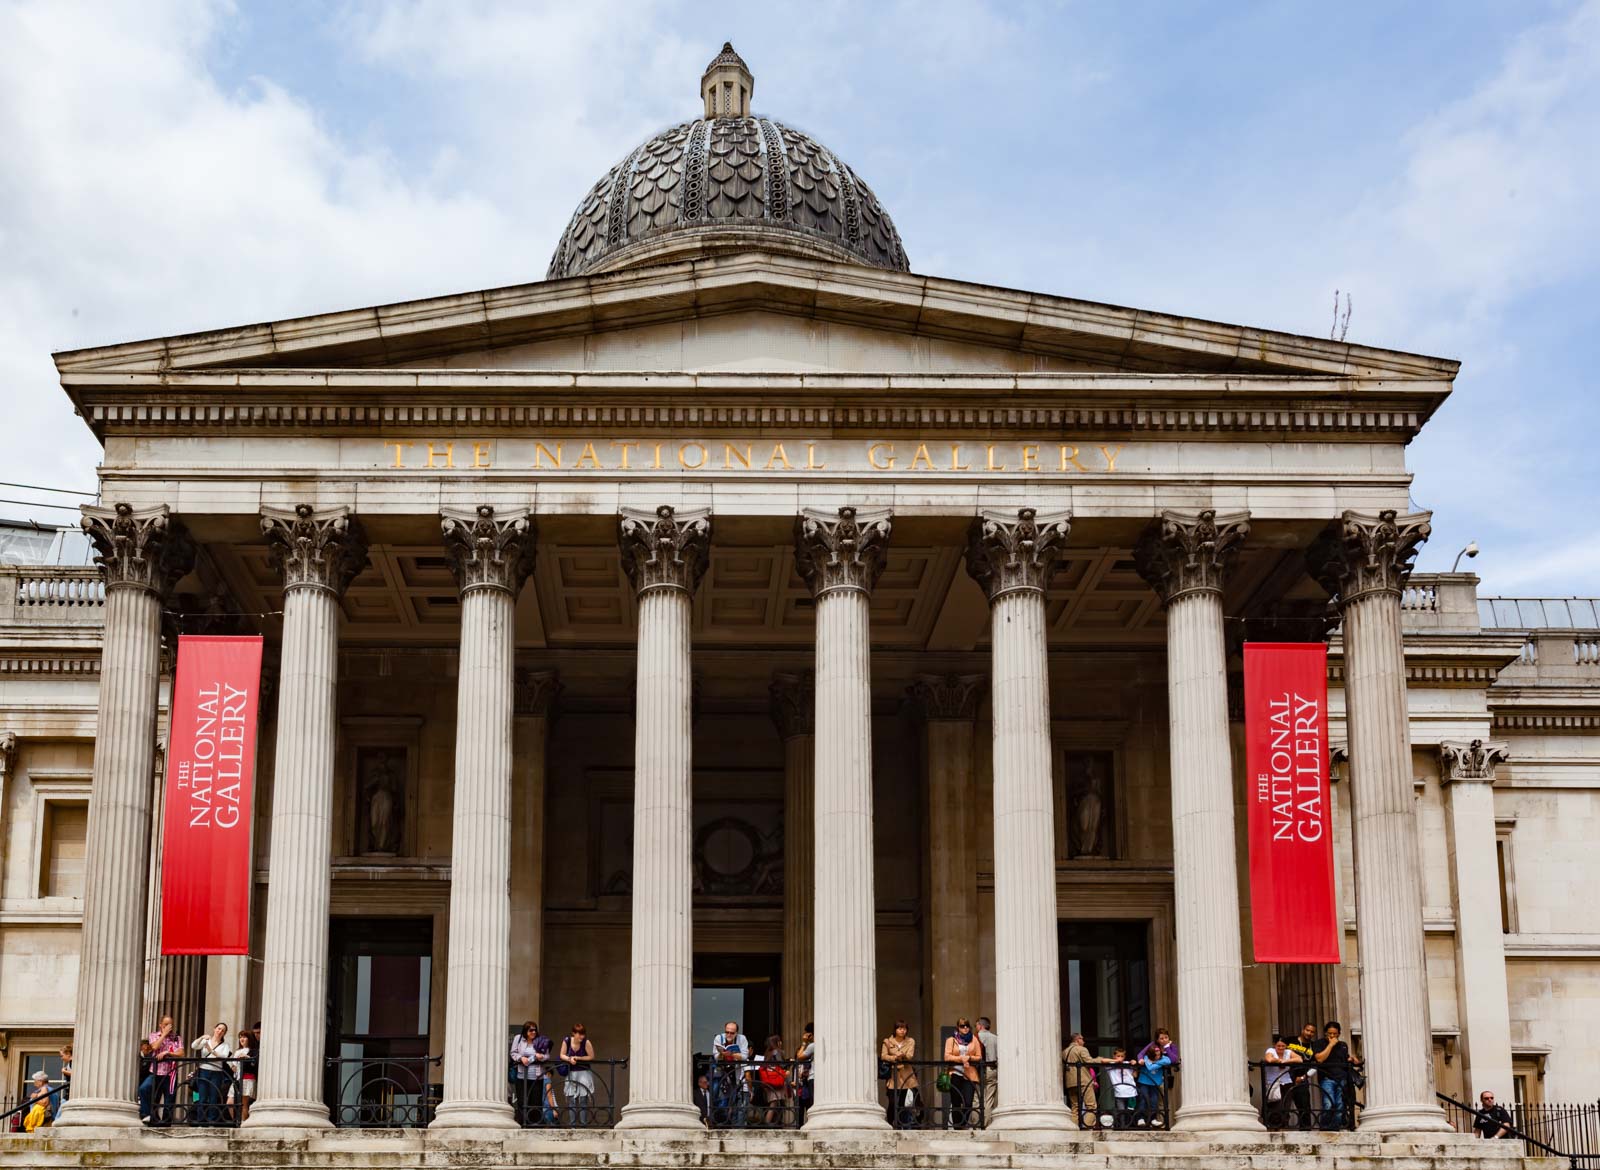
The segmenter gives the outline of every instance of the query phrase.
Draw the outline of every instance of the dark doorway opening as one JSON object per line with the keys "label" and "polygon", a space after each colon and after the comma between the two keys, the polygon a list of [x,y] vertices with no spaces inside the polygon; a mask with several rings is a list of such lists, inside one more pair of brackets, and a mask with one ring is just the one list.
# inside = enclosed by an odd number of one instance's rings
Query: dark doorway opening
{"label": "dark doorway opening", "polygon": [[1130,1056],[1151,1038],[1150,997],[1148,950],[1149,922],[1085,921],[1063,921],[1058,924],[1061,975],[1062,1019],[1066,1036],[1082,1031],[1087,1047],[1097,1055],[1109,1056],[1116,1047],[1124,1047]]}
{"label": "dark doorway opening", "polygon": [[430,1084],[438,1079],[438,1071],[428,1064],[431,1000],[433,923],[431,918],[334,918],[330,922],[330,984],[329,988],[326,1099],[340,1124],[378,1124],[415,1113],[420,1116],[430,1097]]}
{"label": "dark doorway opening", "polygon": [[[693,966],[692,1031],[692,1050],[698,1055],[709,1056],[715,1036],[729,1019],[737,1021],[756,1053],[763,1052],[767,1036],[780,1032],[781,1024],[781,956],[776,954],[701,954],[695,956]],[[783,1037],[786,1048],[795,1042],[788,1037]]]}

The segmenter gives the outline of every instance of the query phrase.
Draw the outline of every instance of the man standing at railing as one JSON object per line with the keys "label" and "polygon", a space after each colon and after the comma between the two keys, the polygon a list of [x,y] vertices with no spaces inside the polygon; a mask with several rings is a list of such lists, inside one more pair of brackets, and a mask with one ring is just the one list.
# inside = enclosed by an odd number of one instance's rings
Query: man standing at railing
{"label": "man standing at railing", "polygon": [[743,1124],[744,1112],[742,1102],[745,1074],[753,1066],[751,1062],[752,1055],[747,1037],[741,1032],[737,1021],[728,1021],[713,1041],[714,1113],[713,1127]]}
{"label": "man standing at railing", "polygon": [[982,1071],[983,1078],[982,1085],[985,1126],[991,1122],[998,1106],[998,1064],[999,1042],[997,1034],[992,1030],[992,1023],[989,1017],[981,1016],[976,1021],[978,1038],[984,1054],[985,1066]]}
{"label": "man standing at railing", "polygon": [[1317,1027],[1312,1023],[1306,1023],[1302,1027],[1297,1038],[1289,1042],[1288,1049],[1299,1057],[1300,1061],[1311,1066],[1310,1071],[1295,1074],[1292,1089],[1292,1097],[1300,1129],[1309,1130],[1314,1126],[1321,1103],[1321,1095],[1317,1083],[1318,1075],[1315,1069],[1317,1042]]}
{"label": "man standing at railing", "polygon": [[1097,1108],[1095,1061],[1081,1033],[1073,1033],[1070,1044],[1062,1052],[1066,1075],[1066,1091],[1067,1103],[1074,1113],[1080,1129],[1094,1128]]}
{"label": "man standing at railing", "polygon": [[1323,1108],[1322,1129],[1354,1129],[1354,1102],[1351,1080],[1351,1067],[1360,1061],[1350,1054],[1347,1044],[1341,1039],[1342,1029],[1338,1021],[1329,1021],[1324,1030],[1324,1043],[1315,1056],[1322,1082]]}
{"label": "man standing at railing", "polygon": [[1479,1109],[1474,1119],[1474,1130],[1481,1139],[1502,1139],[1511,1137],[1514,1124],[1512,1117],[1505,1107],[1497,1104],[1493,1093],[1489,1091],[1482,1091],[1479,1100]]}

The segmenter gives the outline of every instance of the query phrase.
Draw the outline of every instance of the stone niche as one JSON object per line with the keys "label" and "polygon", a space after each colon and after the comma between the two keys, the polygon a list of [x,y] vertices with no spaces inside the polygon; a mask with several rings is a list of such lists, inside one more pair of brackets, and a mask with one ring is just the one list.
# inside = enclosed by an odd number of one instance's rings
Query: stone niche
{"label": "stone niche", "polygon": [[336,849],[340,861],[364,864],[387,864],[417,859],[419,853],[420,787],[419,782],[421,717],[359,717],[344,720],[341,727],[340,775],[343,790],[340,823],[336,828]]}

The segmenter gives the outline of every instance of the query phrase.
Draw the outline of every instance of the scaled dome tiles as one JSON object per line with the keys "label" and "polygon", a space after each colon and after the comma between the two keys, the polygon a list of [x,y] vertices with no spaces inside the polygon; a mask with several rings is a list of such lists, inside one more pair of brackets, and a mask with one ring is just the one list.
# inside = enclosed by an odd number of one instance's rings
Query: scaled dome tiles
{"label": "scaled dome tiles", "polygon": [[595,184],[575,212],[552,258],[546,279],[558,279],[625,267],[633,255],[661,257],[679,232],[715,245],[718,228],[739,229],[748,236],[766,236],[758,245],[825,256],[905,272],[910,267],[896,227],[871,190],[841,159],[810,137],[771,119],[751,116],[704,118],[671,127],[640,145]]}

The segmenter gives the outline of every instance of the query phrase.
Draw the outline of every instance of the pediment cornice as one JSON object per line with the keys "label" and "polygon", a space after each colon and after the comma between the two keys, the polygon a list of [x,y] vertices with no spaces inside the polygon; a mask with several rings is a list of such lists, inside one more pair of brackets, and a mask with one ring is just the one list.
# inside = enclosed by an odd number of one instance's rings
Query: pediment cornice
{"label": "pediment cornice", "polygon": [[1416,378],[1449,381],[1459,366],[1453,361],[1311,337],[850,264],[751,251],[582,278],[550,281],[55,354],[62,374],[92,371],[188,371],[226,367],[354,366],[423,361],[434,356],[671,320],[758,309],[1065,357],[1092,367],[1135,372],[1291,373],[1327,376]]}
{"label": "pediment cornice", "polygon": [[520,428],[669,430],[690,427],[707,433],[784,425],[837,431],[914,429],[1019,434],[1089,432],[1110,438],[1161,433],[1228,436],[1339,435],[1402,440],[1412,437],[1450,390],[1443,380],[1322,378],[1266,375],[699,373],[325,369],[67,373],[61,381],[98,435],[299,428],[352,432],[417,428],[489,431]]}

